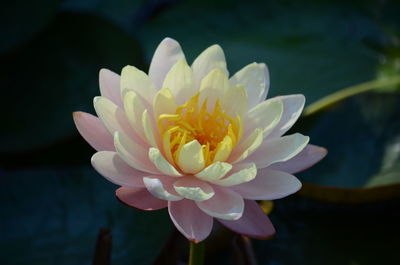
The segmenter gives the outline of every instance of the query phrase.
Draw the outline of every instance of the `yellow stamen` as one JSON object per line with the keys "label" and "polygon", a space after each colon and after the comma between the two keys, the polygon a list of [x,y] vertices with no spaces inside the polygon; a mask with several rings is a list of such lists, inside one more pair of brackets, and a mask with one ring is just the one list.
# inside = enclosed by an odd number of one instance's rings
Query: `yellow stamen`
{"label": "yellow stamen", "polygon": [[227,159],[232,149],[239,141],[242,135],[243,128],[240,116],[233,118],[226,114],[222,109],[219,100],[216,100],[213,110],[208,113],[207,106],[207,99],[199,107],[199,92],[185,103],[177,108],[175,114],[161,114],[158,118],[158,125],[163,141],[164,152],[171,163],[177,164],[176,162],[180,151],[183,146],[190,141],[196,140],[201,144],[206,167],[214,162]]}

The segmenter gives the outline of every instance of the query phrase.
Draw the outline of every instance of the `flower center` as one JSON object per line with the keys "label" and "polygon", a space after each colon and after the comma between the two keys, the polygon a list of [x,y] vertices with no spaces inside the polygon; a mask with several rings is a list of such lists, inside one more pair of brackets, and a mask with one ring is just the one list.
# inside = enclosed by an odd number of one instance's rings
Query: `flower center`
{"label": "flower center", "polygon": [[168,160],[176,165],[180,150],[187,143],[196,140],[201,144],[206,167],[216,161],[223,161],[227,159],[231,152],[233,147],[237,144],[242,134],[242,124],[240,116],[233,118],[226,114],[222,109],[218,99],[210,113],[207,109],[207,99],[200,107],[199,102],[199,92],[185,103],[177,108],[175,114],[161,114],[158,119],[158,124],[163,141],[164,152]]}

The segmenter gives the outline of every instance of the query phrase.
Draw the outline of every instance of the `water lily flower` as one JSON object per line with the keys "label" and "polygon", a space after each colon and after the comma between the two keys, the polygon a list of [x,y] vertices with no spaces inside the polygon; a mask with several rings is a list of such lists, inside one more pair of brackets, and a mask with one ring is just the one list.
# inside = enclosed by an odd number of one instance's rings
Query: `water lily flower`
{"label": "water lily flower", "polygon": [[275,200],[299,191],[301,183],[293,174],[313,165],[325,156],[326,149],[309,144],[309,137],[297,133],[284,136],[301,114],[305,101],[304,95],[280,96],[265,100],[269,86],[269,73],[266,65],[262,63],[251,63],[230,77],[228,72],[224,54],[220,46],[214,45],[206,49],[189,66],[178,42],[167,37],[160,43],[153,56],[148,74],[132,66],[125,66],[120,75],[102,68],[99,76],[101,96],[94,98],[94,107],[98,117],[82,112],[74,112],[74,120],[81,135],[96,151],[91,160],[93,167],[108,180],[120,186],[115,192],[119,200],[132,207],[148,211],[168,207],[169,214],[177,229],[190,240],[197,242],[204,240],[210,234],[214,219],[235,232],[252,237],[263,238],[271,236],[275,231],[268,217],[264,214],[255,200]]}

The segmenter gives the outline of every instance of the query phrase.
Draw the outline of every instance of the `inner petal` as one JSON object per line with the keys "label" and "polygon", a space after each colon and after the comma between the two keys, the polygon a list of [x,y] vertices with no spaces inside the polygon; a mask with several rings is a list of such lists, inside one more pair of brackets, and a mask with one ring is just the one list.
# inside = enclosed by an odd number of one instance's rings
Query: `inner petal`
{"label": "inner petal", "polygon": [[199,99],[199,92],[185,103],[177,107],[175,113],[169,114],[160,114],[158,117],[158,125],[162,139],[164,151],[169,161],[186,173],[194,173],[192,172],[186,172],[182,166],[179,166],[179,158],[185,144],[196,140],[200,144],[204,162],[204,168],[216,161],[225,161],[229,156],[233,148],[239,141],[242,135],[242,122],[240,116],[232,117],[227,114],[221,106],[219,100],[216,101],[210,112],[207,108],[207,99],[201,103]]}

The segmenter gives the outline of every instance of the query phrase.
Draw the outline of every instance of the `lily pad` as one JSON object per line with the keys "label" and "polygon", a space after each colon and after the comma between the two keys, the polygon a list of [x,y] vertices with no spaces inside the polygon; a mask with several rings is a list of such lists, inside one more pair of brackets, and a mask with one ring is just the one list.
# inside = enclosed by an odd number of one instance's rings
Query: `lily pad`
{"label": "lily pad", "polygon": [[2,97],[1,111],[5,116],[0,134],[0,153],[16,153],[46,146],[59,140],[76,134],[76,130],[72,120],[72,112],[78,110],[93,112],[92,101],[94,96],[99,95],[98,80],[98,72],[102,67],[118,72],[127,64],[131,64],[139,66],[143,65],[141,49],[137,42],[123,31],[106,20],[94,16],[70,14],[60,14],[50,27],[27,46],[15,53],[2,58],[0,77],[2,85],[7,91],[6,96]]}
{"label": "lily pad", "polygon": [[22,265],[27,263],[47,265],[60,264],[90,264],[94,254],[97,235],[101,228],[107,228],[111,231],[113,239],[112,246],[112,264],[151,264],[159,253],[171,230],[171,222],[166,211],[144,212],[130,208],[117,201],[114,191],[117,187],[101,177],[90,167],[64,168],[50,168],[22,170],[0,170],[0,177],[5,181],[0,189],[0,206],[1,210],[0,225],[2,232],[0,243],[0,260],[2,264],[17,265]]}

